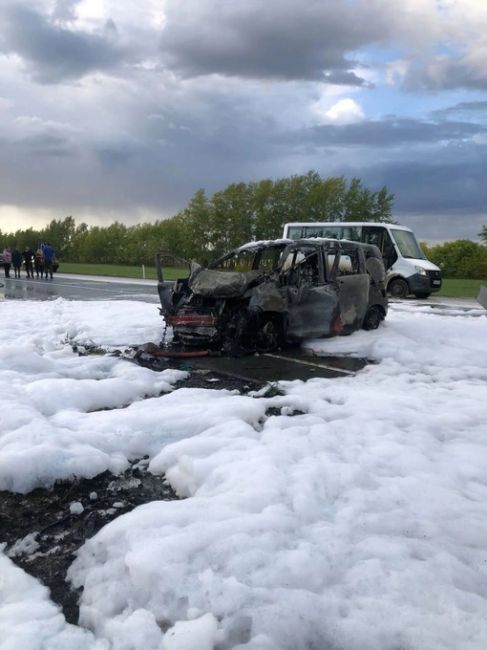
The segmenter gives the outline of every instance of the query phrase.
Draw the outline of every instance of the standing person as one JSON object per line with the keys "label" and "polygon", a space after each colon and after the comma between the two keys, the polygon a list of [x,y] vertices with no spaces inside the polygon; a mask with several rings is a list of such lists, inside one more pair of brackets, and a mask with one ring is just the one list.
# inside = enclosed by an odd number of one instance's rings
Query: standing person
{"label": "standing person", "polygon": [[30,247],[27,247],[22,253],[25,265],[26,275],[27,273],[27,278],[33,278],[33,265],[32,258],[33,260],[33,255],[32,251]]}
{"label": "standing person", "polygon": [[5,274],[5,278],[10,278],[10,268],[12,261],[12,257],[11,252],[9,247],[6,247],[3,251],[3,259]]}
{"label": "standing person", "polygon": [[55,252],[48,242],[43,247],[44,261],[44,265],[45,279],[47,279],[49,273],[51,281],[53,278],[53,263],[55,255]]}
{"label": "standing person", "polygon": [[15,278],[19,278],[20,280],[20,272],[22,264],[22,254],[18,248],[15,248],[12,253],[12,262],[14,270]]}
{"label": "standing person", "polygon": [[[42,249],[38,248],[34,255],[34,265],[36,274],[36,278],[39,279],[39,272],[42,280],[45,268],[44,254]],[[47,270],[46,272],[46,279],[47,277]]]}

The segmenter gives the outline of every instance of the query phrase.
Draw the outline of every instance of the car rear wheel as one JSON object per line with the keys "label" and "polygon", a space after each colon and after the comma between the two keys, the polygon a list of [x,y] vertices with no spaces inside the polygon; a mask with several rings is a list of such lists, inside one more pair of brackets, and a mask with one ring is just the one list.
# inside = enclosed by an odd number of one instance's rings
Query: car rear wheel
{"label": "car rear wheel", "polygon": [[372,307],[368,310],[364,319],[363,326],[363,330],[374,330],[378,328],[382,319],[382,315],[378,307]]}
{"label": "car rear wheel", "polygon": [[400,278],[395,278],[390,282],[388,286],[388,290],[392,297],[397,298],[405,298],[409,293],[409,287],[407,283],[404,279]]}

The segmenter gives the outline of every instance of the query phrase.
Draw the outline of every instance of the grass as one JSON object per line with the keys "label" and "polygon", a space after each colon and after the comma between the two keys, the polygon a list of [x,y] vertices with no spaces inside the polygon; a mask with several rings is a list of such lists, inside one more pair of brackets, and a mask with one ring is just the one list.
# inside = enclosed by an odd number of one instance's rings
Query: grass
{"label": "grass", "polygon": [[[95,275],[103,276],[133,278],[136,279],[143,279],[143,273],[142,266],[132,266],[101,264],[89,264],[60,262],[59,272],[70,274]],[[164,267],[164,279],[171,280],[188,276],[188,271],[183,269]],[[145,266],[145,279],[152,280],[157,280],[155,267]]]}
{"label": "grass", "polygon": [[[82,264],[62,262],[58,271],[65,273],[119,277],[143,279],[142,267],[118,265],[98,264]],[[449,297],[462,297],[475,298],[478,294],[481,284],[487,286],[487,280],[453,279],[444,279],[441,290],[433,295]],[[187,277],[188,273],[186,269],[181,269],[169,267],[164,269],[164,278],[168,280],[173,280],[182,277]],[[156,280],[156,274],[155,267],[151,267],[145,266],[145,278],[151,280]]]}
{"label": "grass", "polygon": [[479,292],[481,285],[487,286],[487,280],[459,279],[444,279],[441,290],[433,295],[449,297],[476,298]]}

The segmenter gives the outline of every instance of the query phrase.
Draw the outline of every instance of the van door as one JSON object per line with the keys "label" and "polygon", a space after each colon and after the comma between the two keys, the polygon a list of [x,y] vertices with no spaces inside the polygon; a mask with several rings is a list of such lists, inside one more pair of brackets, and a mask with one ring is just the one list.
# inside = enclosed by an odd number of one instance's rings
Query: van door
{"label": "van door", "polygon": [[397,259],[397,254],[393,242],[389,233],[385,227],[376,227],[364,226],[362,229],[362,242],[375,245],[378,247],[381,252],[386,270],[390,268],[394,264]]}

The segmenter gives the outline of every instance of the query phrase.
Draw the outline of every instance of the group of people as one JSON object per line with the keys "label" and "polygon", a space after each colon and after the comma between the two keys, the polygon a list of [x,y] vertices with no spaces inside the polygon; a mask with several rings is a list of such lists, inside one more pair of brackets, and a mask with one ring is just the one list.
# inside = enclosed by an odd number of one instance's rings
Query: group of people
{"label": "group of people", "polygon": [[2,257],[5,274],[5,278],[11,278],[10,271],[12,266],[14,271],[14,277],[20,279],[22,266],[24,266],[27,279],[34,279],[34,272],[36,279],[48,279],[52,279],[56,264],[55,257],[55,252],[52,246],[48,243],[43,243],[33,252],[29,246],[22,252],[16,248],[12,251],[7,247],[3,250]]}

